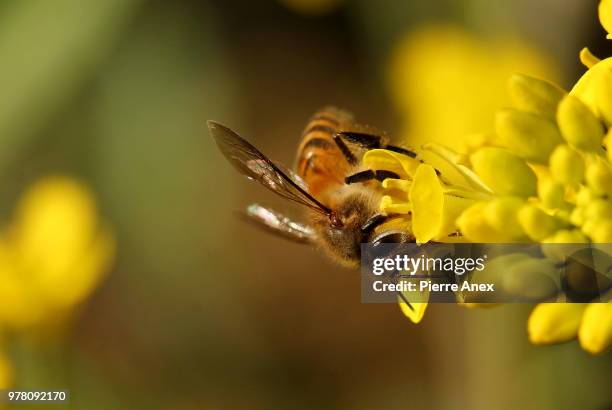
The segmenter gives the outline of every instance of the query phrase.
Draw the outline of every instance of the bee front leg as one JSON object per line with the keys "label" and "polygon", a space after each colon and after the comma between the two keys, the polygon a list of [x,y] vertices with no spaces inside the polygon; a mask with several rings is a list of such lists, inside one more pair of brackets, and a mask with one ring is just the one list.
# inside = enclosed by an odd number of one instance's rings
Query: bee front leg
{"label": "bee front leg", "polygon": [[[401,299],[403,303],[405,303],[410,310],[414,311],[414,308],[411,303],[410,303],[402,292],[398,290],[396,292],[400,299]],[[391,274],[391,278],[392,282],[396,285],[398,285],[400,276],[398,271],[396,268]]]}
{"label": "bee front leg", "polygon": [[362,148],[367,149],[377,149],[381,148],[400,153],[413,158],[417,157],[416,153],[405,148],[393,145],[385,144],[382,136],[378,135],[359,132],[341,131],[335,135],[357,145],[358,145]]}
{"label": "bee front leg", "polygon": [[345,178],[345,183],[348,184],[358,183],[365,182],[372,180],[377,180],[381,182],[388,178],[399,178],[399,175],[391,171],[383,170],[364,170],[351,175]]}

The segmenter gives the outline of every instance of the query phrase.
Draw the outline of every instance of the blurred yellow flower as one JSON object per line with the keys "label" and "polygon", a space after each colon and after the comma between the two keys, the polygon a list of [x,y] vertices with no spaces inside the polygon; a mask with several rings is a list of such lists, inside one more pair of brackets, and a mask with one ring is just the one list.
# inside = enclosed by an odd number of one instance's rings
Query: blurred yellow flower
{"label": "blurred yellow flower", "polygon": [[66,177],[57,176],[43,179],[32,186],[20,199],[13,219],[0,236],[0,322],[10,329],[17,330],[26,329],[36,325],[45,325],[60,320],[92,292],[109,269],[114,256],[114,239],[108,227],[104,226],[99,219],[92,193],[81,183]]}
{"label": "blurred yellow flower", "polygon": [[9,359],[4,352],[5,351],[0,350],[0,389],[6,389],[12,386],[13,382],[13,370],[11,365]]}
{"label": "blurred yellow flower", "polygon": [[404,121],[403,139],[415,146],[430,142],[440,143],[456,150],[462,150],[467,142],[466,135],[492,131],[490,120],[498,107],[506,106],[509,102],[504,86],[505,79],[515,72],[529,72],[536,76],[557,80],[558,72],[549,58],[540,50],[512,38],[499,38],[494,40],[484,41],[457,27],[445,25],[425,27],[408,35],[398,43],[392,55],[390,67],[390,92],[395,102],[396,109]]}

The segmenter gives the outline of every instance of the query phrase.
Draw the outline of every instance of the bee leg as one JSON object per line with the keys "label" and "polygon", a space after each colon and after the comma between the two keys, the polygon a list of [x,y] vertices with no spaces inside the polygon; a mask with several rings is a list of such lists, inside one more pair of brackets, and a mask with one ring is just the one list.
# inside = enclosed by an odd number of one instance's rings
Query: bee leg
{"label": "bee leg", "polygon": [[342,131],[336,134],[336,135],[341,137],[352,143],[354,143],[366,149],[373,149],[382,148],[406,155],[412,158],[416,158],[417,154],[414,152],[402,147],[391,145],[383,144],[383,138],[379,135],[358,132]]}
{"label": "bee leg", "polygon": [[412,158],[416,158],[417,154],[414,152],[409,150],[402,147],[391,145],[385,145],[384,149],[402,154],[403,154]]}
{"label": "bee leg", "polygon": [[394,178],[398,179],[399,175],[391,171],[383,170],[364,170],[351,175],[345,178],[345,183],[350,184],[362,182],[366,182],[374,179],[382,182],[384,180],[388,178]]}
{"label": "bee leg", "polygon": [[333,139],[336,144],[350,165],[355,166],[358,164],[358,160],[338,134],[333,135]]}
{"label": "bee leg", "polygon": [[350,142],[358,145],[363,148],[367,149],[371,149],[380,148],[382,143],[381,140],[382,140],[381,136],[377,135],[358,132],[344,131],[339,131],[336,135]]}
{"label": "bee leg", "polygon": [[[414,311],[414,307],[412,305],[401,291],[396,291],[397,294],[402,301],[404,303],[405,303],[410,310]],[[397,285],[399,281],[399,272],[395,269],[391,275],[391,278],[394,284]]]}

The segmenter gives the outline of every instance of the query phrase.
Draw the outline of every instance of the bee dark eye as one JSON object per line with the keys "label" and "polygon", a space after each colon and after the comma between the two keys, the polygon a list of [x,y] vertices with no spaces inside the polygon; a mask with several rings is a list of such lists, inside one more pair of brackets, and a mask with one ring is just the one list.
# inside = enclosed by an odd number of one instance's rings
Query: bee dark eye
{"label": "bee dark eye", "polygon": [[334,212],[332,212],[329,217],[331,227],[334,228],[338,229],[343,227],[344,225],[340,217]]}

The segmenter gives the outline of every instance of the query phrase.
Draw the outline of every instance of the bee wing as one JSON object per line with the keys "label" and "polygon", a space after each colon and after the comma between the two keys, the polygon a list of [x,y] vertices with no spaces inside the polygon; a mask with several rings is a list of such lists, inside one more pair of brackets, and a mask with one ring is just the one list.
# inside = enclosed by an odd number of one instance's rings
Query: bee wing
{"label": "bee wing", "polygon": [[286,175],[302,189],[307,192],[308,192],[308,187],[305,181],[296,173],[290,169],[274,161],[274,165],[282,172]]}
{"label": "bee wing", "polygon": [[331,213],[330,209],[317,200],[262,153],[232,130],[214,121],[208,121],[209,130],[223,154],[238,171],[251,179],[255,180],[272,191],[285,198],[306,206],[316,211],[327,215]]}
{"label": "bee wing", "polygon": [[262,206],[258,204],[252,204],[247,207],[245,216],[248,220],[253,222],[258,226],[266,230],[283,237],[301,243],[313,243],[315,234],[312,228],[294,221],[278,212]]}

